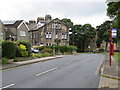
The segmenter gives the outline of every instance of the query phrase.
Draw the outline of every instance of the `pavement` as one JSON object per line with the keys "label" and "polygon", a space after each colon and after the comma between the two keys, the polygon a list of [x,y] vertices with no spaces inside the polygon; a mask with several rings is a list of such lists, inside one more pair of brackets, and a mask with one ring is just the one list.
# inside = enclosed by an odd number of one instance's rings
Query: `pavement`
{"label": "pavement", "polygon": [[17,62],[13,62],[13,63],[0,66],[0,70],[4,70],[7,69],[21,66],[34,63],[40,62],[48,60],[56,59],[57,58],[61,58],[65,56],[66,55],[56,55],[54,56],[53,56],[41,58],[34,59],[30,60]]}
{"label": "pavement", "polygon": [[118,62],[112,57],[112,64],[113,65],[109,66],[109,54],[106,54],[101,68],[101,76],[99,85],[99,89],[101,90],[102,87],[102,90],[105,90],[111,88],[117,88],[114,90],[120,90],[120,70],[119,66],[120,66]]}

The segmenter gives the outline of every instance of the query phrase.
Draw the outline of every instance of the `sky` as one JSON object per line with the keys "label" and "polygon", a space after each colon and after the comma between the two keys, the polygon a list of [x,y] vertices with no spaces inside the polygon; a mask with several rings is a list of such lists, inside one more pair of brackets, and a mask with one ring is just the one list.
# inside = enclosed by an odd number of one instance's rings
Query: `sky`
{"label": "sky", "polygon": [[106,0],[3,0],[1,1],[0,2],[0,20],[4,21],[7,20],[23,20],[27,21],[32,20],[36,20],[38,16],[39,17],[43,17],[47,14],[51,15],[53,19],[55,18],[64,19],[62,18],[67,18],[71,19],[71,20],[74,24],[80,24],[82,25],[90,23],[93,27],[95,27],[101,24],[107,20],[109,20],[109,18],[106,14],[106,10],[107,6]]}

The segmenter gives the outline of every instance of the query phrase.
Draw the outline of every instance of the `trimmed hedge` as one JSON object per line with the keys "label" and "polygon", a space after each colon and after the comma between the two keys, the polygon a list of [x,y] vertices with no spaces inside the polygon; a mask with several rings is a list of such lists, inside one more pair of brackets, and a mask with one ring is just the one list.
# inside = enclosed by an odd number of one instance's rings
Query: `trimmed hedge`
{"label": "trimmed hedge", "polygon": [[16,44],[15,46],[14,42],[7,41],[3,41],[2,44],[2,57],[5,57],[10,59],[15,57],[16,53],[16,48],[17,50]]}
{"label": "trimmed hedge", "polygon": [[[49,52],[50,54],[53,50],[54,48],[55,50],[55,52],[61,52],[63,54],[67,52],[72,54],[74,51],[77,51],[77,47],[73,46],[69,46],[63,45],[64,46],[59,46],[53,45],[55,46],[43,46],[39,47],[41,46],[32,47],[41,51],[47,51],[50,49],[51,52]],[[46,49],[47,47],[48,49],[48,50]]]}

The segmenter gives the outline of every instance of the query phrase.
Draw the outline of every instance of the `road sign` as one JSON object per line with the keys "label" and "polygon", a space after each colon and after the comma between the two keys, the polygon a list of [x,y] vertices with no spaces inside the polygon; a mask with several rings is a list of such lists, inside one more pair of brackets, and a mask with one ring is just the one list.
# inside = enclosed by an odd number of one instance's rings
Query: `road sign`
{"label": "road sign", "polygon": [[117,34],[117,30],[116,29],[112,29],[112,38],[116,38]]}

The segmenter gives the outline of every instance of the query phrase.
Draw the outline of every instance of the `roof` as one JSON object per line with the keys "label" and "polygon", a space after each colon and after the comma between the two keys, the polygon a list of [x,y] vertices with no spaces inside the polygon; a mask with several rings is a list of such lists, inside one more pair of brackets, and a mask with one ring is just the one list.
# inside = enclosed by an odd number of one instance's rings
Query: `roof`
{"label": "roof", "polygon": [[28,30],[31,32],[32,31],[36,31],[41,28],[42,28],[46,25],[54,21],[54,20],[58,20],[62,22],[62,24],[64,24],[67,28],[68,26],[67,25],[57,18],[56,18],[52,20],[48,22],[47,22],[42,26],[38,28],[39,27],[33,27],[35,28]]}
{"label": "roof", "polygon": [[8,27],[9,28],[16,28],[24,21],[22,20],[19,20],[15,21],[3,21],[4,26]]}

